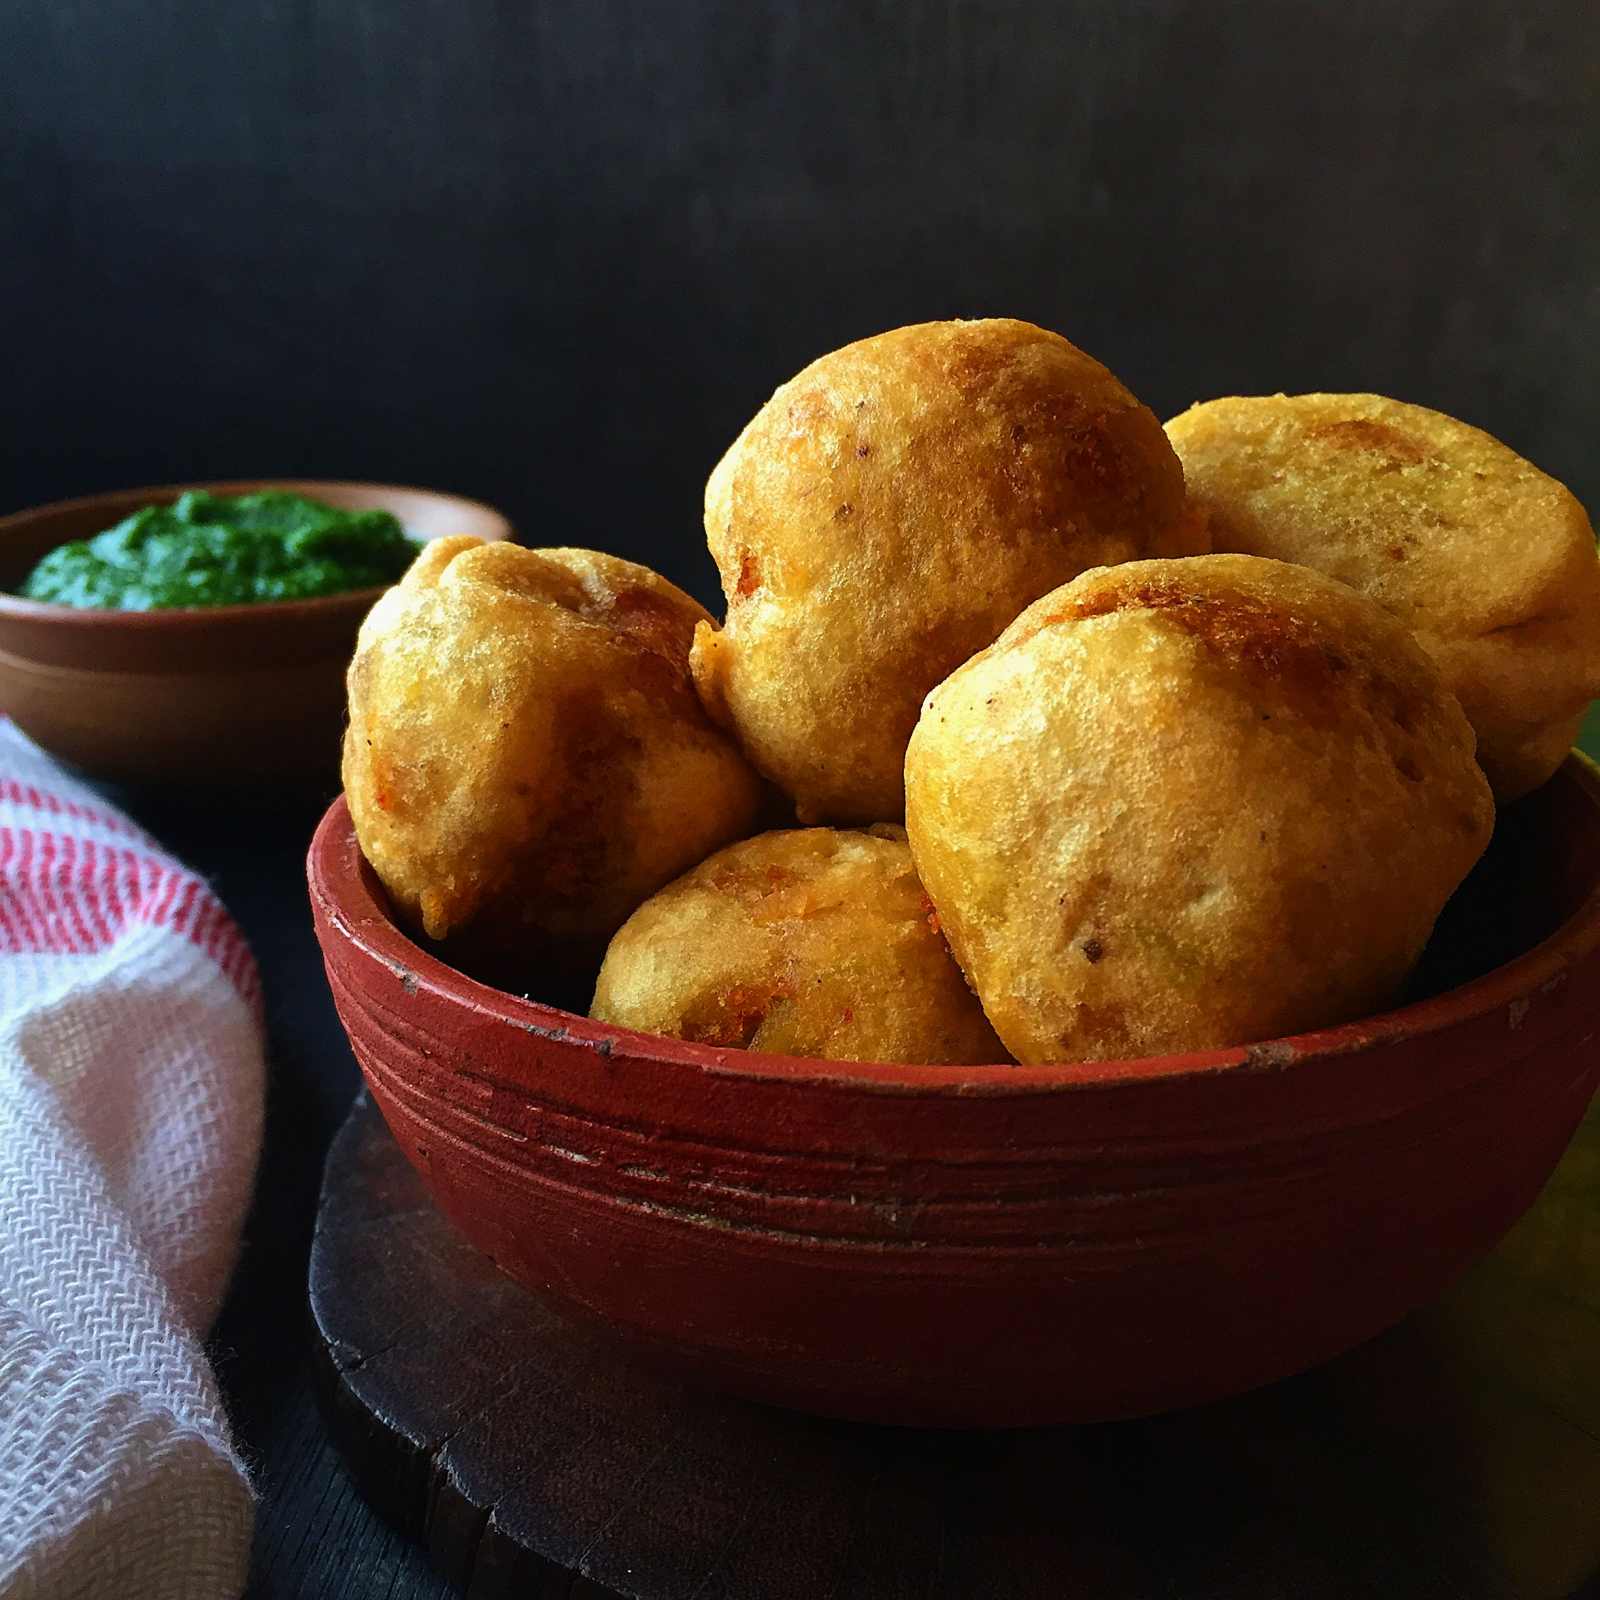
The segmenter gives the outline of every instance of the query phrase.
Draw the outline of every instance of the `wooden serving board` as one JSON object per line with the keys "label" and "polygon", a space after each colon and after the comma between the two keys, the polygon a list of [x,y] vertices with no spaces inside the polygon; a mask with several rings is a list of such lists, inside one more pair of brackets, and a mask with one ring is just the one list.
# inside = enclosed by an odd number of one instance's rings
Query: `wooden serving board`
{"label": "wooden serving board", "polygon": [[621,1596],[644,1600],[1011,1600],[1378,1596],[1539,1600],[1600,1590],[1600,1108],[1590,1116],[1536,1209],[1437,1305],[1321,1370],[1226,1403],[1136,1422],[1004,1433],[917,1432],[824,1421],[691,1391],[636,1367],[592,1333],[573,1329],[470,1249],[438,1213],[364,1094],[329,1152],[311,1263],[310,1296],[327,1417],[352,1473],[370,1501],[426,1543],[434,1562],[472,1597]]}

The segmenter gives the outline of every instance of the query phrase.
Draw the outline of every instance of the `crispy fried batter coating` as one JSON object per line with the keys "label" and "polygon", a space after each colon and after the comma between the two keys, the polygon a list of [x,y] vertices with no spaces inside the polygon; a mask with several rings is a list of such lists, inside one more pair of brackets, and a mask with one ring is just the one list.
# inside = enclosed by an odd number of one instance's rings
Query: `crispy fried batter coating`
{"label": "crispy fried batter coating", "polygon": [[1356,587],[1404,621],[1436,663],[1475,727],[1480,759],[1502,803],[1543,784],[1574,742],[1588,702],[1600,692],[1600,564],[1589,519],[1571,492],[1489,435],[1440,413],[1373,395],[1304,394],[1222,399],[1195,406],[1166,425],[1183,462],[1193,503],[1209,524],[1214,547],[1303,563]]}
{"label": "crispy fried batter coating", "polygon": [[642,904],[612,941],[599,975],[591,1015],[604,1021],[715,1045],[827,1059],[916,1063],[992,1063],[1007,1058],[937,930],[931,907],[914,872],[903,829],[881,825],[864,832],[819,828],[768,833],[726,848]]}
{"label": "crispy fried batter coating", "polygon": [[1242,555],[1134,563],[1086,574],[1041,600],[930,695],[907,754],[908,831],[917,867],[950,942],[1003,1042],[1024,1062],[1112,1059],[1256,1041],[1351,1019],[1391,1002],[1423,948],[1439,911],[1489,841],[1494,807],[1465,716],[1407,630],[1362,594],[1307,568]]}
{"label": "crispy fried batter coating", "polygon": [[687,674],[687,649],[703,608],[653,571],[610,556],[573,548],[539,550],[457,537],[434,542],[366,617],[348,676],[350,722],[344,746],[343,781],[360,845],[403,918],[435,939],[466,940],[477,954],[525,957],[568,944],[600,946],[648,894],[749,827],[760,797],[760,780],[725,736],[707,721]]}
{"label": "crispy fried batter coating", "polygon": [[697,628],[692,660],[696,683],[713,718],[736,732],[753,763],[795,798],[800,821],[872,822],[903,816],[903,752],[925,694],[1036,598],[1090,566],[1194,551],[1195,525],[1185,517],[1181,471],[1157,421],[1104,367],[1057,335],[1018,320],[998,319],[914,324],[826,354],[776,391],[715,468],[706,488],[705,526],[728,603],[725,626]]}

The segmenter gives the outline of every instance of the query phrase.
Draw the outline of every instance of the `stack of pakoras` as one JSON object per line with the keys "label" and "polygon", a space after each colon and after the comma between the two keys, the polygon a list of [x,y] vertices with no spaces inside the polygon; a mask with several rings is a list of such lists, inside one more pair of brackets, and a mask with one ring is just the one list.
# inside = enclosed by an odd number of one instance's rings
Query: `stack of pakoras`
{"label": "stack of pakoras", "polygon": [[[1366,395],[1213,401],[1162,426],[1106,369],[1057,335],[1011,320],[905,327],[826,355],[773,394],[710,476],[705,523],[728,605],[722,627],[655,573],[601,554],[441,541],[372,612],[353,663],[344,780],[360,842],[402,916],[462,959],[494,968],[606,950],[592,1015],[702,1043],[839,1059],[967,1063],[1089,1060],[1247,1042],[1343,1021],[1394,1001],[1449,897],[1488,843],[1495,807],[1549,778],[1600,682],[1600,565],[1587,519],[1569,492],[1486,435],[1435,413]],[[762,806],[763,778],[805,827],[747,837]]]}

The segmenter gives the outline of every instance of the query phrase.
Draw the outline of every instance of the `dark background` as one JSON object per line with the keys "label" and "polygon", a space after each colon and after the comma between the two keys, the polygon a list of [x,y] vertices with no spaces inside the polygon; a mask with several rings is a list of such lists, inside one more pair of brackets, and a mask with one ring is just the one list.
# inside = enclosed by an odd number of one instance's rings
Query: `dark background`
{"label": "dark background", "polygon": [[1154,0],[1058,5],[1039,0],[506,0],[9,0],[0,11],[0,288],[9,381],[0,387],[0,508],[124,484],[245,475],[352,476],[446,487],[499,503],[531,543],[590,543],[650,561],[710,599],[715,577],[699,538],[700,489],[715,458],[773,387],[826,348],[903,321],[962,314],[1017,314],[1058,329],[1104,360],[1162,415],[1219,392],[1367,387],[1445,409],[1492,430],[1600,504],[1594,433],[1600,406],[1600,21],[1592,0],[1547,4]]}

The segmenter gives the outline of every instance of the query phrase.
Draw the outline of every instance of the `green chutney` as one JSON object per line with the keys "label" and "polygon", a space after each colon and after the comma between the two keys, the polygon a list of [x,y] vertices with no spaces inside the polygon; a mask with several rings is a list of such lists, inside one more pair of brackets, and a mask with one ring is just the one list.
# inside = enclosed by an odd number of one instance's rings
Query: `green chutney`
{"label": "green chutney", "polygon": [[55,548],[35,566],[20,591],[27,598],[85,608],[140,610],[213,606],[302,599],[391,584],[406,570],[419,548],[389,511],[345,511],[286,492],[270,491],[231,497],[193,489],[171,504],[144,507],[105,532]]}

